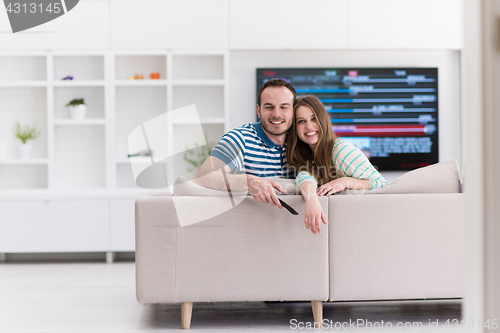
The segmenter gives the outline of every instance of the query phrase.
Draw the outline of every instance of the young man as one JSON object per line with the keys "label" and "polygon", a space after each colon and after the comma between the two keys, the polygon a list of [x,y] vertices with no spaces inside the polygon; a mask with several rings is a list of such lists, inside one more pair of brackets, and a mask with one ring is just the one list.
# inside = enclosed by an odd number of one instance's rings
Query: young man
{"label": "young man", "polygon": [[256,123],[248,123],[225,134],[196,174],[194,182],[203,186],[223,190],[227,190],[227,184],[231,183],[231,191],[249,191],[256,200],[265,203],[269,203],[283,209],[273,189],[284,192],[282,188],[268,177],[280,177],[289,178],[293,176],[286,161],[286,149],[285,144],[287,130],[292,126],[293,112],[293,106],[296,96],[295,88],[283,79],[273,79],[268,81],[259,89],[257,111],[260,121]]}

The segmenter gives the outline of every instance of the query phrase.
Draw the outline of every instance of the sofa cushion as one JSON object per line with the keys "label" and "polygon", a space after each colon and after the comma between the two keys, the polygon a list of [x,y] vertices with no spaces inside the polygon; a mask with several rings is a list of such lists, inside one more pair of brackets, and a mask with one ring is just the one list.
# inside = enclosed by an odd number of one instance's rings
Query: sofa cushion
{"label": "sofa cushion", "polygon": [[397,194],[420,193],[460,193],[460,180],[458,168],[458,164],[456,160],[450,160],[438,163],[410,171],[404,174],[387,186],[378,189],[362,191],[350,190],[339,192],[342,194]]}
{"label": "sofa cushion", "polygon": [[[181,174],[176,180],[174,184],[173,191],[173,196],[223,196],[227,195],[227,191],[214,190],[197,184],[187,177]],[[298,189],[295,183],[294,179],[276,178],[268,178],[279,184],[283,189],[287,195],[295,195],[300,194]],[[247,195],[247,192],[232,192],[232,195],[237,196]],[[278,195],[282,193],[276,191]]]}

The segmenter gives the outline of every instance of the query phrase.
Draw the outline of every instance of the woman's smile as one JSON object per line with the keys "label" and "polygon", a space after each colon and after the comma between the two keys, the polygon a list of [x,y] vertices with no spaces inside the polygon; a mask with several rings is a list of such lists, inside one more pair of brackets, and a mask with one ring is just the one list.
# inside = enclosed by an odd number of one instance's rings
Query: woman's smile
{"label": "woman's smile", "polygon": [[305,135],[306,136],[310,137],[315,136],[318,132],[316,131],[312,131],[314,132],[306,132]]}

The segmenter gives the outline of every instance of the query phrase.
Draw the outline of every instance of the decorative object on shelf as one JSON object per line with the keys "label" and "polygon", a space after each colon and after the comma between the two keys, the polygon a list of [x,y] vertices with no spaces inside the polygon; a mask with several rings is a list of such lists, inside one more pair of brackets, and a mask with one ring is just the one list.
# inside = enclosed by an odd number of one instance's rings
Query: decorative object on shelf
{"label": "decorative object on shelf", "polygon": [[134,77],[133,76],[129,76],[128,79],[129,80],[134,80]]}
{"label": "decorative object on shelf", "polygon": [[67,76],[62,79],[63,80],[72,80],[75,78],[72,76]]}
{"label": "decorative object on shelf", "polygon": [[143,79],[143,75],[141,74],[139,75],[135,75],[134,78],[136,80],[142,80]]}
{"label": "decorative object on shelf", "polygon": [[160,73],[152,73],[151,72],[150,77],[152,80],[156,80],[160,79]]}
{"label": "decorative object on shelf", "polygon": [[143,150],[141,151],[140,151],[134,154],[128,154],[128,157],[134,157],[138,156],[143,157],[147,157],[151,156],[152,152],[153,151]]}
{"label": "decorative object on shelf", "polygon": [[40,131],[37,131],[36,126],[30,127],[29,125],[21,126],[19,122],[15,122],[14,132],[17,138],[19,138],[21,141],[18,152],[18,157],[21,159],[29,159],[31,155],[32,146],[29,140],[33,140],[39,137],[41,133]]}
{"label": "decorative object on shelf", "polygon": [[210,154],[212,150],[215,146],[215,143],[209,143],[206,145],[200,146],[196,143],[194,144],[199,147],[193,149],[187,147],[184,154],[184,160],[188,163],[187,170],[190,172],[199,168]]}
{"label": "decorative object on shelf", "polygon": [[70,108],[70,114],[72,119],[76,120],[80,120],[85,119],[86,111],[87,111],[87,107],[84,102],[83,98],[79,99],[74,99],[67,104],[66,106]]}

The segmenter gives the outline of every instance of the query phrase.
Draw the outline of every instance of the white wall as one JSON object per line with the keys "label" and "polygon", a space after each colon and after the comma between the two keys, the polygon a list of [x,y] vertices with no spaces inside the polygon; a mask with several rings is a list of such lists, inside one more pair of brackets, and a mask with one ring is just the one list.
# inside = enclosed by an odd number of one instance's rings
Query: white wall
{"label": "white wall", "polygon": [[462,45],[462,0],[456,0],[148,0],[81,0],[75,8],[59,18],[23,32],[12,34],[4,5],[0,7],[0,50],[25,49],[168,49],[172,48],[195,49],[232,49],[236,50],[261,49],[460,49]]}
{"label": "white wall", "polygon": [[[232,127],[238,127],[245,123],[256,121],[256,68],[263,67],[438,67],[439,87],[439,161],[457,159],[460,166],[462,159],[461,155],[460,90],[460,74],[459,51],[372,51],[368,50],[358,51],[297,51],[232,51],[230,57],[230,88],[231,123]],[[391,182],[400,173],[392,173],[383,175]]]}

